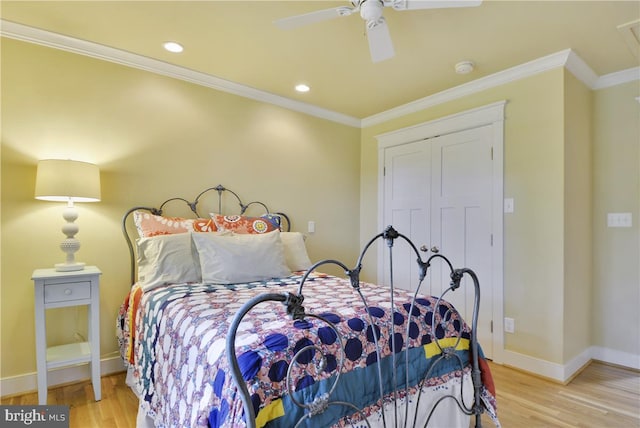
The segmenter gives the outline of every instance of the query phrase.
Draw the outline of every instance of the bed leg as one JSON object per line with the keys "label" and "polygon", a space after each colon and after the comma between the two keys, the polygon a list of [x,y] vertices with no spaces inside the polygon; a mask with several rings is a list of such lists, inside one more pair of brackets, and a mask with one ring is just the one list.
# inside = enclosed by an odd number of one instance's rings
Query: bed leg
{"label": "bed leg", "polygon": [[481,388],[482,386],[481,373],[478,367],[477,358],[478,358],[477,353],[474,358],[474,367],[472,370],[472,382],[474,386],[474,400],[473,413],[476,419],[475,424],[475,428],[481,428],[482,426],[481,416],[483,412],[481,396]]}

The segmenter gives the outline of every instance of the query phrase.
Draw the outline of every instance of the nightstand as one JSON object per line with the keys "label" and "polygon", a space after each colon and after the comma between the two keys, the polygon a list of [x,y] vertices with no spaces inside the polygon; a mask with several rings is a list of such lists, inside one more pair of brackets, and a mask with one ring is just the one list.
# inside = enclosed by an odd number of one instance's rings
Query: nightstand
{"label": "nightstand", "polygon": [[[99,307],[99,279],[101,272],[96,266],[87,266],[83,270],[66,272],[59,272],[54,269],[35,269],[32,277],[35,288],[35,318],[38,401],[40,405],[47,405],[47,376],[48,370],[78,364],[89,363],[91,368],[91,376],[95,400],[101,400],[100,366]],[[87,342],[73,343],[51,347],[47,347],[45,313],[46,309],[77,306],[88,305],[89,338]]]}

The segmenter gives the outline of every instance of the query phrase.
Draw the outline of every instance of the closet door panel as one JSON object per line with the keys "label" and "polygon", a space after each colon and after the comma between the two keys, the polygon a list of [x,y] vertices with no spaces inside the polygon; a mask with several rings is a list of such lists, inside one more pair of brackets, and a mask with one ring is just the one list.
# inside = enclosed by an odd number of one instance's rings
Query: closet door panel
{"label": "closet door panel", "polygon": [[[429,242],[430,201],[431,181],[430,170],[424,166],[430,164],[431,151],[429,146],[422,140],[385,149],[384,210],[384,216],[385,226],[392,225],[397,231],[411,239],[418,246]],[[412,250],[404,240],[397,240],[393,249],[394,271],[394,286],[413,291],[417,287],[419,271],[415,255],[411,254]],[[390,286],[389,269],[390,263],[389,256],[385,250],[383,258],[383,283]]]}
{"label": "closet door panel", "polygon": [[[473,269],[481,281],[481,299],[478,331],[480,342],[490,347],[492,340],[491,324],[493,307],[493,299],[491,283],[492,273],[492,192],[493,188],[492,131],[490,125],[479,128],[453,133],[431,140],[432,157],[431,170],[432,189],[431,196],[431,224],[430,231],[432,244],[451,260],[455,267],[467,267]],[[472,320],[474,297],[473,283],[469,278],[465,278],[462,287],[446,297],[461,313],[466,320]],[[434,264],[431,294],[438,294],[449,286],[449,271],[440,264]]]}

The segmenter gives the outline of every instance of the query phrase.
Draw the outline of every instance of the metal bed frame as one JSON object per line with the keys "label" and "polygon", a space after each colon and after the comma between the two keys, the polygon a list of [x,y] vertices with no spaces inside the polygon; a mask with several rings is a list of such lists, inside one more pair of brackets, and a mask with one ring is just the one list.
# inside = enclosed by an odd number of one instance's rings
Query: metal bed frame
{"label": "metal bed frame", "polygon": [[170,198],[161,203],[159,207],[137,206],[130,209],[123,215],[121,225],[123,234],[128,247],[130,259],[130,265],[131,269],[130,273],[131,283],[135,283],[136,271],[136,259],[133,242],[128,231],[127,226],[129,219],[133,212],[141,210],[146,211],[154,215],[163,215],[165,207],[169,202],[180,201],[185,203],[196,217],[201,217],[198,211],[198,205],[201,201],[204,195],[212,191],[217,192],[218,204],[217,213],[222,213],[222,205],[223,195],[226,191],[235,198],[240,210],[238,215],[243,215],[253,205],[258,205],[264,209],[266,214],[273,214],[278,216],[284,223],[281,220],[281,230],[286,231],[290,231],[291,225],[289,217],[284,212],[271,212],[265,203],[258,201],[252,201],[248,203],[244,204],[238,194],[220,184],[216,186],[207,188],[199,193],[192,202],[181,197],[176,197]]}
{"label": "metal bed frame", "polygon": [[[482,427],[481,415],[484,411],[481,398],[482,383],[478,354],[479,350],[476,332],[480,297],[479,281],[475,273],[469,268],[454,269],[450,261],[444,256],[438,253],[437,249],[432,249],[433,253],[425,262],[411,240],[395,230],[391,225],[369,241],[358,258],[355,268],[350,269],[342,262],[330,259],[317,262],[305,273],[300,282],[297,293],[264,293],[246,302],[237,312],[228,330],[226,346],[227,359],[232,370],[232,376],[242,399],[247,427],[256,427],[255,414],[248,388],[242,376],[235,351],[235,346],[237,331],[245,315],[260,303],[270,301],[280,302],[285,305],[292,322],[309,318],[317,319],[333,329],[342,344],[342,356],[339,361],[335,377],[328,393],[315,397],[311,402],[300,402],[293,398],[293,384],[291,369],[303,353],[311,351],[319,352],[321,356],[316,364],[321,369],[326,362],[321,348],[311,345],[299,350],[292,358],[287,375],[287,389],[295,404],[304,409],[305,415],[297,422],[296,427],[301,425],[306,419],[313,423],[313,417],[325,411],[329,405],[349,406],[355,413],[362,413],[364,423],[371,427],[361,410],[352,404],[339,401],[331,401],[331,395],[340,379],[345,354],[344,343],[338,330],[326,319],[321,316],[305,310],[303,293],[305,282],[310,274],[322,265],[333,264],[343,269],[353,289],[359,296],[368,312],[369,307],[361,291],[360,273],[364,256],[370,247],[379,239],[384,240],[389,251],[391,307],[394,308],[393,249],[396,240],[401,239],[407,242],[415,253],[419,270],[419,283],[412,300],[409,315],[413,313],[414,305],[421,286],[433,261],[438,258],[450,268],[450,285],[437,300],[431,327],[432,341],[437,344],[440,354],[419,385],[417,400],[419,401],[424,381],[429,378],[434,368],[442,361],[454,358],[463,370],[463,360],[454,352],[457,346],[442,346],[435,334],[438,318],[441,325],[445,324],[451,320],[449,311],[440,317],[438,307],[444,296],[460,287],[463,278],[466,274],[472,279],[475,290],[470,349],[471,353],[471,376],[474,394],[473,404],[468,405],[463,401],[461,384],[460,396],[446,395],[437,400],[428,416],[426,421],[418,421],[417,406],[415,414],[409,415],[409,400],[405,400],[404,410],[397,405],[400,382],[395,369],[392,375],[392,395],[395,406],[393,421],[386,421],[383,403],[385,394],[382,378],[382,365],[378,363],[378,376],[379,400],[384,426],[400,427],[403,419],[405,427],[427,426],[437,406],[446,399],[454,399],[461,411],[470,416],[475,416],[475,427]],[[408,394],[408,352],[405,352],[406,373],[405,394]],[[395,341],[392,341],[392,367],[397,367]],[[381,348],[374,333],[376,353],[380,362]],[[409,343],[409,321],[403,343]],[[372,328],[375,324],[373,318],[369,312],[369,323]],[[404,412],[404,418],[399,417],[399,412]],[[393,324],[393,316],[388,322]],[[424,252],[429,251],[425,248],[420,248]]]}

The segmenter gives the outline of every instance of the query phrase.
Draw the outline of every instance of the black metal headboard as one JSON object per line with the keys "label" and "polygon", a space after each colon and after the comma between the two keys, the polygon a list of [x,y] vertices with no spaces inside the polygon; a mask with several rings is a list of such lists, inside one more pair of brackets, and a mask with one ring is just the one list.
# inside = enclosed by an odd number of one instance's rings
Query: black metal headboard
{"label": "black metal headboard", "polygon": [[198,205],[204,195],[211,191],[216,191],[218,196],[218,213],[222,213],[222,196],[225,191],[234,196],[239,206],[240,210],[238,214],[243,215],[251,205],[259,205],[265,210],[265,214],[274,214],[280,217],[281,221],[281,230],[286,231],[291,231],[291,225],[289,217],[284,212],[271,212],[265,203],[258,201],[253,201],[246,204],[242,202],[241,198],[233,191],[220,184],[216,186],[208,188],[199,193],[192,202],[181,197],[176,197],[168,199],[161,203],[159,207],[137,206],[130,209],[125,213],[122,219],[122,230],[129,250],[131,273],[131,283],[135,283],[136,263],[136,259],[133,242],[127,228],[128,220],[132,213],[140,210],[149,212],[155,215],[162,215],[166,205],[171,202],[176,201],[181,201],[187,205],[192,213],[197,217],[202,217],[198,212]]}

